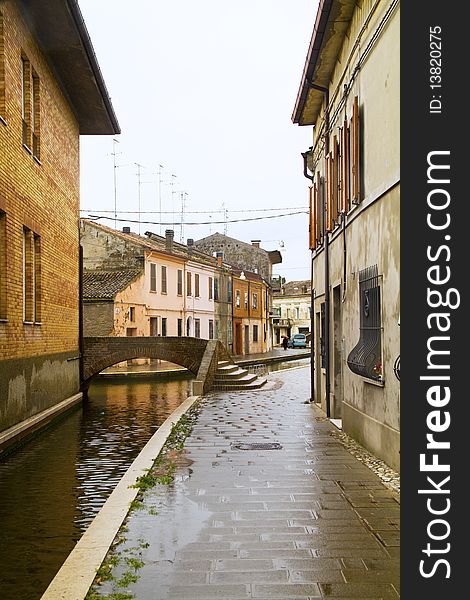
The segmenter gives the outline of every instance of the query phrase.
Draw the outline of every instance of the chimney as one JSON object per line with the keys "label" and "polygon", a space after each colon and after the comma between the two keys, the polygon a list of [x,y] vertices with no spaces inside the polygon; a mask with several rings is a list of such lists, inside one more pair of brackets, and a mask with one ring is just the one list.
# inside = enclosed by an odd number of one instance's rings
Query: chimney
{"label": "chimney", "polygon": [[192,255],[194,244],[194,239],[190,238],[188,238],[187,241],[188,254],[191,255]]}
{"label": "chimney", "polygon": [[128,234],[130,234],[131,230],[130,227],[126,226],[125,225],[122,229],[122,232]]}
{"label": "chimney", "polygon": [[173,245],[174,231],[170,229],[166,229],[168,230],[165,230],[165,247],[168,252],[172,252],[173,248]]}
{"label": "chimney", "polygon": [[261,240],[251,240],[251,243],[253,247],[260,248],[260,246]]}

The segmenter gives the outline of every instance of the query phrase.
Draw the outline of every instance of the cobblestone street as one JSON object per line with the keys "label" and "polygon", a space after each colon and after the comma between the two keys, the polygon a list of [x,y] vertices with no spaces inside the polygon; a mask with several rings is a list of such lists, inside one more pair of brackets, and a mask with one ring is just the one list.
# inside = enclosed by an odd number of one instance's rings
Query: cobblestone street
{"label": "cobblestone street", "polygon": [[[304,401],[310,397],[308,366],[272,374],[267,389],[254,392],[216,393],[204,398],[201,412],[178,460],[174,484],[157,486],[145,494],[144,507],[131,513],[122,543],[115,547],[115,554],[124,557],[135,554],[142,563],[135,568],[137,580],[112,588],[125,570],[125,557],[113,570],[114,584],[109,580],[95,590],[107,595],[113,590],[131,593],[139,600],[190,599],[258,599],[359,598],[373,600],[399,598],[399,494],[383,484],[377,475],[350,453],[332,432],[334,427],[319,409]],[[236,443],[251,444],[277,443],[281,449],[240,449]]]}

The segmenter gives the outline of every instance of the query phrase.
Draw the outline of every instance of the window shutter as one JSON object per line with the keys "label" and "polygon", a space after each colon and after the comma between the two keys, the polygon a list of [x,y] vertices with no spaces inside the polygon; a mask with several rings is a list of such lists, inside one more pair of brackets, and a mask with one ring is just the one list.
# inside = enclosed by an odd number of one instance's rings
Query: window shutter
{"label": "window shutter", "polygon": [[309,249],[314,250],[316,245],[315,232],[316,234],[315,207],[315,195],[316,197],[315,188],[315,184],[309,188]]}
{"label": "window shutter", "polygon": [[351,141],[352,149],[351,147],[352,157],[352,197],[351,199],[354,204],[358,204],[360,201],[360,171],[359,167],[360,155],[360,145],[359,122],[359,116],[358,97],[355,95],[353,106],[353,110],[351,122]]}
{"label": "window shutter", "polygon": [[315,194],[315,216],[316,229],[315,238],[318,243],[321,243],[321,239],[323,227],[322,220],[321,194],[321,182],[320,173],[318,172],[316,173]]}
{"label": "window shutter", "polygon": [[331,232],[333,229],[332,204],[333,200],[333,194],[332,192],[333,188],[332,165],[332,157],[331,152],[326,156],[325,183],[325,188],[326,196],[325,200],[326,218],[326,228],[327,232]]}
{"label": "window shutter", "polygon": [[347,121],[345,119],[341,133],[341,211],[344,215],[348,212],[349,204],[349,134]]}
{"label": "window shutter", "polygon": [[339,205],[338,183],[339,162],[338,141],[337,136],[334,136],[333,144],[332,165],[332,218],[334,223],[338,223]]}

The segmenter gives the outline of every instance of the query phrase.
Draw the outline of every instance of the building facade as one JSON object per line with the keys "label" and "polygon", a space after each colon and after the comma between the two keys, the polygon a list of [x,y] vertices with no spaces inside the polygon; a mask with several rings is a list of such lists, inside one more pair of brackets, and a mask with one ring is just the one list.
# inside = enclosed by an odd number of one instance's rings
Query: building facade
{"label": "building facade", "polygon": [[233,355],[245,355],[266,352],[272,348],[270,335],[269,316],[270,287],[260,275],[239,270],[233,268],[233,292],[232,296],[233,308]]}
{"label": "building facade", "polygon": [[281,345],[283,335],[289,337],[296,334],[302,333],[309,336],[311,327],[310,313],[311,301],[311,282],[307,280],[289,282],[282,284],[279,291],[273,293],[272,319],[274,339],[274,345]]}
{"label": "building facade", "polygon": [[[174,242],[173,230],[167,230],[164,238],[149,232],[145,237],[127,231],[119,231],[82,218],[81,223],[81,241],[83,252],[84,291],[83,295],[84,313],[84,335],[139,336],[187,336],[215,339],[215,315],[214,288],[216,260],[199,252],[194,252],[190,247]],[[112,312],[112,320],[108,317]]]}
{"label": "building facade", "polygon": [[312,147],[304,153],[304,175],[310,179],[310,246],[312,253],[314,300],[315,389],[314,400],[322,404],[330,417],[342,418],[343,429],[394,468],[399,469],[400,394],[396,366],[399,355],[399,194],[400,190],[399,151],[399,51],[400,45],[399,2],[394,0],[354,2],[349,0],[321,0],[293,114],[293,123],[313,127]]}
{"label": "building facade", "polygon": [[[0,448],[15,441],[53,415],[80,399],[79,342],[79,134],[116,134],[119,129],[77,2],[73,0],[28,3],[24,1],[2,0],[0,7]],[[44,9],[47,4],[49,18],[44,18]]]}

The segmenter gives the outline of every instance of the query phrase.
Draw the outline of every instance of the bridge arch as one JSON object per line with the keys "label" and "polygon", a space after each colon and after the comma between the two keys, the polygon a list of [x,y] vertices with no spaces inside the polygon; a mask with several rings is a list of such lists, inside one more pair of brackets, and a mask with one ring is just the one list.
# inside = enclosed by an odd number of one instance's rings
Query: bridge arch
{"label": "bridge arch", "polygon": [[120,362],[140,357],[162,359],[183,366],[192,372],[196,377],[193,387],[194,393],[201,394],[209,390],[212,384],[219,359],[227,359],[228,355],[226,350],[220,341],[189,337],[84,337],[83,342],[82,365],[82,388],[86,389],[91,378],[106,368]]}

